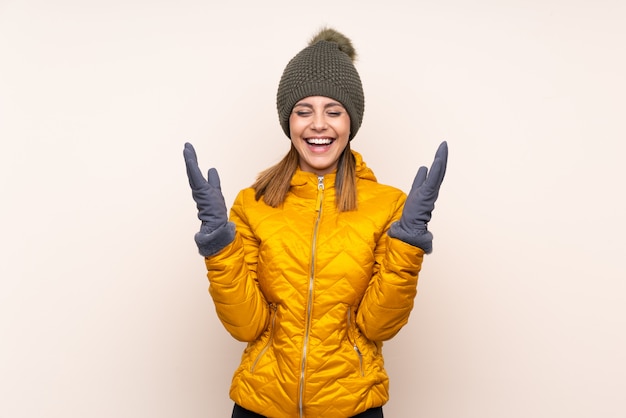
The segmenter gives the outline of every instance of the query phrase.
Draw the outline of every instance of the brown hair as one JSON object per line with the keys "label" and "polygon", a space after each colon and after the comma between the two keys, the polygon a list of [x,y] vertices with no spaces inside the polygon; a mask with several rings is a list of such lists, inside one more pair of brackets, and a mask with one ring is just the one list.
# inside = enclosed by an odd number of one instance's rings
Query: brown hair
{"label": "brown hair", "polygon": [[[263,197],[266,204],[274,207],[278,207],[283,203],[290,188],[291,180],[298,167],[299,156],[296,150],[292,143],[290,150],[280,162],[260,173],[252,187],[255,191],[255,197],[257,201]],[[339,158],[335,183],[336,192],[335,203],[339,212],[357,210],[356,176],[356,160],[350,149],[350,143],[348,143]]]}

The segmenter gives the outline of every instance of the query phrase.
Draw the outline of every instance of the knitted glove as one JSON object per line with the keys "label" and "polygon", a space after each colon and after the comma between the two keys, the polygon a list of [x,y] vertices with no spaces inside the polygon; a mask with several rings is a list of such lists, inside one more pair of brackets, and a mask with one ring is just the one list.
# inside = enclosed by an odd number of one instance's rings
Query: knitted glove
{"label": "knitted glove", "polygon": [[195,240],[201,255],[209,256],[217,253],[233,241],[235,234],[235,227],[232,222],[228,222],[227,211],[220,184],[219,176],[215,168],[209,169],[207,177],[208,181],[204,178],[199,168],[195,150],[190,143],[186,143],[183,151],[189,183],[191,187],[193,199],[195,200],[198,211],[198,218],[202,221],[200,231],[195,234]]}
{"label": "knitted glove", "polygon": [[404,206],[402,215],[399,221],[393,223],[389,230],[388,235],[420,248],[427,253],[431,253],[433,236],[427,229],[427,225],[430,220],[446,170],[448,153],[447,142],[443,141],[439,146],[429,173],[427,168],[423,166],[419,168]]}

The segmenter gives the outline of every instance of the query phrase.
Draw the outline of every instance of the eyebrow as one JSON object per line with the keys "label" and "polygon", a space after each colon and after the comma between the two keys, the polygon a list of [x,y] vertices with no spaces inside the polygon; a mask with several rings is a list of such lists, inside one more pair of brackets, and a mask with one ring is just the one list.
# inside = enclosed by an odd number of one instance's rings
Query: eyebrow
{"label": "eyebrow", "polygon": [[[309,108],[313,108],[313,105],[307,102],[299,102],[294,105],[294,109],[295,108],[300,106]],[[324,108],[339,106],[343,108],[345,107],[340,103],[338,102],[331,102],[324,105]]]}

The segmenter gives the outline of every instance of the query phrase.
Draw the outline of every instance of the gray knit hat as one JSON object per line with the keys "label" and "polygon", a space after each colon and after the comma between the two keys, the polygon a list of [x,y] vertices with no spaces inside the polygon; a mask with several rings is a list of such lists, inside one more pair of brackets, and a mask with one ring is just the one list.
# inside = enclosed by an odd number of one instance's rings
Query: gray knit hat
{"label": "gray knit hat", "polygon": [[337,100],[344,106],[350,117],[351,125],[350,140],[355,136],[361,125],[364,111],[364,96],[360,77],[353,63],[356,53],[350,40],[342,34],[330,28],[325,28],[312,38],[308,46],[291,59],[284,71],[279,84],[277,95],[277,107],[280,123],[286,135],[290,137],[289,118],[294,105],[301,99],[311,96],[325,96]]}

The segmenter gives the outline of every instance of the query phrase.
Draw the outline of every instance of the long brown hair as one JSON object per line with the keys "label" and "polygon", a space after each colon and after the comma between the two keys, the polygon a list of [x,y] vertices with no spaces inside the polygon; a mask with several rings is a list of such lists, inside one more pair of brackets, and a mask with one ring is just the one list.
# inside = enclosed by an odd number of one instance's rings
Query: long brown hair
{"label": "long brown hair", "polygon": [[[263,197],[266,204],[274,207],[278,207],[283,203],[290,188],[291,180],[298,167],[299,160],[299,156],[296,150],[292,143],[289,151],[283,159],[278,163],[260,173],[252,187],[255,191],[255,197],[257,201]],[[350,143],[348,142],[338,161],[335,183],[336,192],[335,203],[339,212],[357,210],[356,176],[356,160],[350,149]]]}

